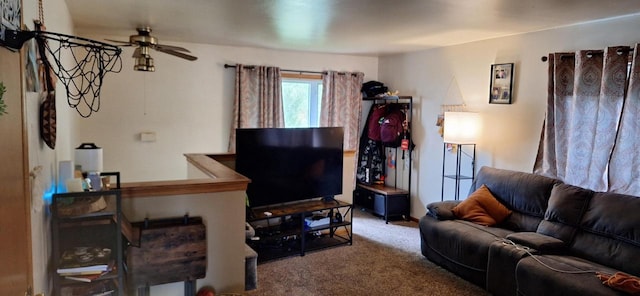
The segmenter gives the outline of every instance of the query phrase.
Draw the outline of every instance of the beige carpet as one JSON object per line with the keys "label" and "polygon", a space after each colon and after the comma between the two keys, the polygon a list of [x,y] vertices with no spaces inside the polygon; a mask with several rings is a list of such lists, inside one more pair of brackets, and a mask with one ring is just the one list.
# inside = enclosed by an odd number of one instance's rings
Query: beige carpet
{"label": "beige carpet", "polygon": [[353,222],[353,244],[308,253],[304,256],[290,257],[260,264],[258,268],[258,289],[246,292],[246,295],[285,295],[304,296],[321,295],[325,296],[336,295],[452,295],[460,296],[469,295],[490,295],[482,289],[461,279],[427,260],[420,252],[420,239],[416,222],[392,221],[388,224],[371,214],[355,210]]}

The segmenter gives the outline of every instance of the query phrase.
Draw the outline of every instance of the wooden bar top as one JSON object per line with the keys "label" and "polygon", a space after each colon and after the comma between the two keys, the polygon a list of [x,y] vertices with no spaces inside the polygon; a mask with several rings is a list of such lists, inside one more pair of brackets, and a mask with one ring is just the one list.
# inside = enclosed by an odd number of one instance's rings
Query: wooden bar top
{"label": "wooden bar top", "polygon": [[[123,183],[121,185],[122,198],[150,197],[157,196],[179,195],[235,191],[245,191],[251,179],[249,179],[217,161],[216,155],[198,154],[184,154],[188,162],[196,167],[211,178],[161,181],[133,182]],[[229,155],[221,154],[221,161],[225,159]]]}

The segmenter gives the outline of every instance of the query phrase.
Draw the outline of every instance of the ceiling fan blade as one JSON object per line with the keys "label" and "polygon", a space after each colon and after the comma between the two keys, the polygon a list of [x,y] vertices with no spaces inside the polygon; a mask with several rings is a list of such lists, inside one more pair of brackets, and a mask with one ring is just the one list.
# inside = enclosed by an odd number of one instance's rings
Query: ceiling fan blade
{"label": "ceiling fan blade", "polygon": [[137,48],[136,48],[132,56],[134,58],[142,57],[141,56],[141,48],[139,47]]}
{"label": "ceiling fan blade", "polygon": [[197,57],[189,55],[179,52],[161,47],[156,47],[155,49],[161,52],[176,56],[181,58],[186,59],[190,61],[193,61],[197,59]]}
{"label": "ceiling fan blade", "polygon": [[182,47],[159,44],[157,44],[155,45],[156,49],[163,48],[163,49],[176,51],[191,52],[187,49]]}
{"label": "ceiling fan blade", "polygon": [[120,46],[132,46],[134,45],[129,42],[122,41],[109,39],[104,39],[108,41],[118,43],[123,45]]}

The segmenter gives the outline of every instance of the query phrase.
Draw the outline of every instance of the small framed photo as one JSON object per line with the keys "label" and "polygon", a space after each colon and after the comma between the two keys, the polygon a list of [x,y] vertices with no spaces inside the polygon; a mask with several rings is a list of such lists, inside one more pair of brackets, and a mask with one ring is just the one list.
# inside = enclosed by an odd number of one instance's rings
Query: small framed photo
{"label": "small framed photo", "polygon": [[514,63],[505,63],[503,64],[495,64],[491,65],[491,78],[489,100],[490,104],[512,104],[512,91],[513,85],[514,67]]}
{"label": "small framed photo", "polygon": [[20,28],[21,20],[21,0],[0,0],[0,40],[4,42],[7,29],[12,30],[17,30]]}

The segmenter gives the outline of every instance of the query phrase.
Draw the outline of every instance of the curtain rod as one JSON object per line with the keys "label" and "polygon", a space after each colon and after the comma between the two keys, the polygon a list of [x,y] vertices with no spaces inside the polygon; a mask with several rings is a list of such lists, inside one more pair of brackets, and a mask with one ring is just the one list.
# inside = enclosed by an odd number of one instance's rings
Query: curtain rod
{"label": "curtain rod", "polygon": [[[604,50],[594,50],[587,52],[587,54],[588,56],[592,54],[600,54],[604,53]],[[624,54],[624,50],[620,49],[619,49],[615,52],[619,55],[620,55]],[[548,57],[546,56],[542,56],[541,59],[542,62],[546,62],[548,59]],[[634,50],[633,48],[629,48],[628,50],[628,54],[631,55]],[[569,55],[568,53],[567,55]]]}
{"label": "curtain rod", "polygon": [[[298,70],[282,69],[279,71],[289,72],[293,72],[303,74],[301,73],[320,74],[325,74],[328,72],[324,71],[314,71]],[[235,70],[236,64],[224,64],[224,68],[234,68]],[[249,68],[253,68],[256,66],[252,65],[245,65],[242,67]]]}
{"label": "curtain rod", "polygon": [[[303,73],[308,74],[326,74],[329,72],[325,71],[314,71],[298,70],[284,69],[280,69],[281,72],[289,72],[303,74]],[[237,64],[224,64],[224,68],[231,68],[235,69],[236,65]],[[257,67],[254,65],[243,65],[244,68],[249,68],[251,69]],[[347,73],[343,72],[337,72],[338,75],[344,75]],[[358,74],[356,73],[351,73],[352,76],[356,76]]]}

